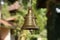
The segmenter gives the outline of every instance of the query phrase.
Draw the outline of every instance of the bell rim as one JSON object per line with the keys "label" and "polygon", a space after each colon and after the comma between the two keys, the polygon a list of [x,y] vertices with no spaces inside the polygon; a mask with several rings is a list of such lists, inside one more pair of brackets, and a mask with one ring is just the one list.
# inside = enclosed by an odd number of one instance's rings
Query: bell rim
{"label": "bell rim", "polygon": [[39,30],[39,27],[35,26],[37,27],[31,27],[27,26],[29,27],[24,26],[20,29],[25,30]]}

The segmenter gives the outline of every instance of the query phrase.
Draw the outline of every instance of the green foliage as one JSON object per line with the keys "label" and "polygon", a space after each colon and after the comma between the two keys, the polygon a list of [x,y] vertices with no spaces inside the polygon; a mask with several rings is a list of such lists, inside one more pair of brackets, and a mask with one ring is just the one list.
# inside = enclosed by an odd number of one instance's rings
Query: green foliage
{"label": "green foliage", "polygon": [[[46,18],[46,12],[47,12],[46,10],[48,9],[44,9],[42,8],[38,10],[36,9],[36,0],[33,0],[33,2],[32,2],[32,9],[33,9],[33,12],[35,15],[37,19],[36,19],[36,23],[39,28],[39,30],[36,31],[33,31],[34,34],[40,34],[40,32],[42,32],[45,29],[46,21],[48,19]],[[13,16],[16,17],[16,19],[17,19],[15,23],[16,23],[16,26],[17,26],[16,30],[14,30],[14,34],[16,35],[16,32],[17,32],[17,34],[20,33],[21,30],[21,28],[24,22],[24,17],[27,13],[29,11],[27,10],[28,8],[25,9],[26,8],[18,9],[18,11],[16,12],[16,15]],[[2,14],[3,14],[3,17],[5,19],[12,16],[11,16],[7,8],[8,8],[8,6],[7,3],[3,6],[3,8],[2,8]],[[26,0],[23,1],[23,3],[24,5],[22,6],[27,7],[27,3],[28,1],[26,2]],[[25,32],[26,35],[27,35],[27,37],[30,37],[31,34],[29,32],[28,33]],[[17,31],[18,31],[18,32]]]}
{"label": "green foliage", "polygon": [[43,31],[45,27],[47,18],[46,17],[46,13],[47,11],[46,10],[48,9],[44,8],[45,9],[42,8],[38,10],[36,8],[36,0],[35,1],[33,0],[33,4],[32,2],[33,6],[32,5],[33,9],[33,12],[35,15],[37,19],[36,18],[37,25],[40,29],[39,28],[39,32]]}
{"label": "green foliage", "polygon": [[11,17],[10,16],[8,9],[8,6],[6,2],[2,7],[2,15],[3,17],[1,18],[6,19],[7,17]]}

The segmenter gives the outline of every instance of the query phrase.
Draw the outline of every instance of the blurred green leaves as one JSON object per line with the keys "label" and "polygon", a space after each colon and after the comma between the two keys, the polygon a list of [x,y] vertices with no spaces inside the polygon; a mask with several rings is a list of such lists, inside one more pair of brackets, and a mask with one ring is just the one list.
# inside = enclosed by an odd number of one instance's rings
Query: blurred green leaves
{"label": "blurred green leaves", "polygon": [[[35,34],[38,34],[39,36],[40,32],[42,32],[45,28],[47,19],[46,16],[47,9],[45,7],[44,9],[42,8],[38,10],[36,8],[36,0],[32,0],[32,6],[33,12],[35,16],[37,19],[36,18],[36,23],[39,28],[39,30],[33,31],[35,36]],[[17,27],[16,29],[15,31],[14,29],[15,32],[14,32],[16,35],[16,31],[17,30],[19,33],[21,32],[21,28],[24,22],[24,16],[27,14],[28,10],[27,11],[28,7],[27,6],[28,0],[23,0],[23,6],[26,7],[21,9],[20,7],[17,11],[15,16],[14,14],[14,17],[16,17],[17,21],[15,22],[17,26]],[[4,20],[5,19],[9,17],[11,17],[11,16],[7,8],[8,8],[8,6],[6,2],[2,7],[2,12]],[[29,36],[30,38],[30,34],[31,35],[29,31],[25,31],[21,33],[21,35],[22,35],[26,34],[28,38]]]}

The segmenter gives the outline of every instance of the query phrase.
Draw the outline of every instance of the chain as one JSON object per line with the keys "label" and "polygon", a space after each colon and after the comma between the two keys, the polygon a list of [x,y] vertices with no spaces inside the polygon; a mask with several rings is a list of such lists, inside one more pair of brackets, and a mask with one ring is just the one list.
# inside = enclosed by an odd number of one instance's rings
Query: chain
{"label": "chain", "polygon": [[22,0],[19,0],[19,3],[22,4]]}
{"label": "chain", "polygon": [[29,0],[28,5],[28,7],[32,7],[32,0]]}

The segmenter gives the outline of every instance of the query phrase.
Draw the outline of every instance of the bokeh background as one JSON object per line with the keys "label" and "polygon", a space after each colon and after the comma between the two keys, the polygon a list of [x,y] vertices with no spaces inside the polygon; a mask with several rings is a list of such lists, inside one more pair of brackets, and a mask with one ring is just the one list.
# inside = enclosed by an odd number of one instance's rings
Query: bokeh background
{"label": "bokeh background", "polygon": [[[33,30],[33,32],[30,32],[30,30],[21,30],[21,28],[23,26],[23,23],[24,23],[24,17],[28,13],[28,4],[29,2],[28,2],[29,0],[14,0],[12,1],[12,0],[4,0],[4,2],[3,5],[1,6],[2,7],[2,19],[7,19],[11,17],[13,17],[16,18],[16,21],[13,22],[14,25],[16,25],[16,28],[15,29],[11,29],[12,30],[11,33],[15,37],[17,38],[18,37],[18,40],[47,40],[47,30],[46,31],[47,17],[46,17],[47,9],[46,8],[38,8],[38,7],[36,7],[37,6],[37,0],[32,0],[32,10],[33,10],[33,12],[36,18],[38,18],[36,19],[36,23],[39,28],[39,30]],[[7,27],[6,25],[5,27]],[[14,6],[14,5],[16,5]],[[2,25],[2,26],[4,26]],[[17,1],[17,2],[16,1]],[[15,2],[16,2],[16,3]],[[19,4],[18,4],[19,3]]]}

